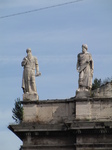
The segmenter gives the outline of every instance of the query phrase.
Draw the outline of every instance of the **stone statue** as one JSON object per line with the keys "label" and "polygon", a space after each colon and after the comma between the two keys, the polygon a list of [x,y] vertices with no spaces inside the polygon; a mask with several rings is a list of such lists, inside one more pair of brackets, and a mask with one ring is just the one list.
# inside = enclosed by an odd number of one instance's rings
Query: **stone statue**
{"label": "stone statue", "polygon": [[[38,99],[37,91],[36,86],[35,80],[35,76],[38,76],[42,74],[40,72],[39,74],[39,69],[38,62],[36,57],[32,56],[31,50],[29,47],[26,51],[27,55],[26,58],[25,56],[21,64],[24,68],[23,72],[22,87],[24,93],[23,97],[23,101],[25,98],[25,100],[27,99],[31,100]],[[35,95],[33,96],[30,95]],[[35,72],[36,70],[36,74]]]}
{"label": "stone statue", "polygon": [[87,52],[88,46],[85,44],[83,44],[82,47],[82,53],[80,53],[78,54],[77,63],[77,69],[79,73],[79,80],[78,84],[79,82],[79,87],[77,91],[79,92],[80,91],[89,91],[92,87],[93,70],[93,62],[91,54]]}

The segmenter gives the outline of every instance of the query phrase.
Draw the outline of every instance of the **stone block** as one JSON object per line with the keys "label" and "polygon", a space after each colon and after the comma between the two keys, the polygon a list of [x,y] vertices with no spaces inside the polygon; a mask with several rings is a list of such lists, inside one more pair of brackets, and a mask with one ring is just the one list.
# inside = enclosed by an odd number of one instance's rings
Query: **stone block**
{"label": "stone block", "polygon": [[91,95],[90,91],[76,91],[76,98],[83,98],[81,99],[86,98],[90,98]]}
{"label": "stone block", "polygon": [[24,93],[23,96],[23,101],[27,100],[34,101],[39,99],[38,94],[36,93],[31,94],[29,93]]}
{"label": "stone block", "polygon": [[26,122],[34,122],[38,120],[38,116],[37,107],[35,104],[29,104],[27,105],[23,105],[23,121]]}
{"label": "stone block", "polygon": [[87,99],[86,101],[86,99],[81,101],[80,100],[76,102],[76,119],[82,120],[80,119],[90,120],[94,120],[105,121],[112,120],[112,100],[110,99]]}
{"label": "stone block", "polygon": [[75,119],[75,115],[74,113],[75,107],[74,102],[73,100],[69,102],[68,101],[64,101],[58,100],[60,101],[55,100],[51,101],[50,100],[48,101],[24,101],[23,104],[23,122],[34,122],[43,123],[45,124],[46,123],[48,124],[53,123],[51,124],[68,121]]}
{"label": "stone block", "polygon": [[90,102],[91,101],[78,102],[77,100],[76,105],[76,119],[91,119],[91,112],[90,107],[91,109]]}
{"label": "stone block", "polygon": [[41,103],[41,105],[37,105],[37,110],[38,122],[41,122],[45,123],[49,122],[53,119],[52,112],[53,108],[49,105],[46,106],[45,104],[42,105]]}

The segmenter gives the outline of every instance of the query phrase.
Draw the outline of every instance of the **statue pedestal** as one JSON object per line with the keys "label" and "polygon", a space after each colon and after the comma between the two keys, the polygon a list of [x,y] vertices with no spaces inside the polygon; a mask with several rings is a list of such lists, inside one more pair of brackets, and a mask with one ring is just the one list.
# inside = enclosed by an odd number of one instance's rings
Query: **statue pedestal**
{"label": "statue pedestal", "polygon": [[40,124],[57,124],[62,122],[66,122],[67,120],[67,122],[72,121],[75,117],[75,112],[74,107],[75,107],[74,103],[74,99],[65,100],[61,100],[62,99],[58,100],[47,100],[33,101],[27,100],[22,102],[23,106],[23,122],[28,123],[34,122]]}
{"label": "statue pedestal", "polygon": [[82,91],[76,91],[76,98],[90,98],[91,94],[90,91],[84,91],[86,90]]}
{"label": "statue pedestal", "polygon": [[24,95],[23,93],[23,101],[27,100],[34,101],[39,100],[38,94],[36,93],[31,93],[33,94],[29,93],[25,93]]}

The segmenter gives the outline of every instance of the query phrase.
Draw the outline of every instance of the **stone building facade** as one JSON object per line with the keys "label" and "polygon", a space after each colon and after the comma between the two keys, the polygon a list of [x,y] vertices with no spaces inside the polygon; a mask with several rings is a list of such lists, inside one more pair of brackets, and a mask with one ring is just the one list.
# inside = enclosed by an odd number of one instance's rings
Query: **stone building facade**
{"label": "stone building facade", "polygon": [[21,124],[15,125],[9,125],[9,129],[15,134],[23,141],[23,145],[21,147],[22,150],[78,150],[112,150],[112,98],[82,98],[78,99],[74,97],[73,98],[60,100],[52,100],[30,101],[22,101],[23,106],[24,110],[23,122]]}

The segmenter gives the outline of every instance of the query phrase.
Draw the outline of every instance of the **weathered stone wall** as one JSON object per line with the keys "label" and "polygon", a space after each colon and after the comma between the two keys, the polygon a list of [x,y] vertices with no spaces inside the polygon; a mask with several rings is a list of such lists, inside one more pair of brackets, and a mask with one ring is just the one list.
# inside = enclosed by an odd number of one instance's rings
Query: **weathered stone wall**
{"label": "weathered stone wall", "polygon": [[77,142],[76,140],[77,146],[76,150],[100,150],[98,149],[103,150],[111,150],[112,148],[112,135],[106,134],[100,135],[102,134],[92,135],[91,134],[89,135],[87,134],[86,136],[82,135],[78,135],[77,138]]}
{"label": "weathered stone wall", "polygon": [[44,101],[34,102],[32,101],[28,102],[28,101],[23,103],[23,107],[24,111],[23,116],[23,122],[36,122],[46,124],[46,123],[49,124],[59,123],[64,122],[70,120],[74,120],[75,118],[75,104],[73,100],[68,100],[70,101],[66,100],[50,100],[48,101]]}
{"label": "weathered stone wall", "polygon": [[106,98],[112,98],[112,82],[110,82],[106,84],[101,86],[101,87],[97,89],[92,91],[92,93],[93,97]]}
{"label": "weathered stone wall", "polygon": [[9,127],[12,132],[13,132],[23,141],[22,150],[58,150],[112,150],[112,98],[92,98],[78,99],[74,97],[74,98],[62,100],[57,100],[35,101],[23,101],[23,106],[24,112],[23,121],[21,124],[17,125],[10,125]]}
{"label": "weathered stone wall", "polygon": [[47,101],[33,102],[26,101],[28,102],[23,102],[24,114],[23,118],[23,122],[34,122],[46,124],[53,124],[67,122],[76,120],[97,121],[112,121],[112,99],[110,98],[105,98],[107,99],[102,98],[98,99],[99,98],[85,99],[77,99],[73,98],[75,99],[65,100],[57,100]]}
{"label": "weathered stone wall", "polygon": [[80,100],[78,101],[77,99],[76,106],[76,119],[79,120],[86,120],[91,121],[89,120],[97,121],[95,120],[100,121],[112,121],[112,99],[106,98],[108,99],[99,99],[95,98],[97,99],[92,99]]}
{"label": "weathered stone wall", "polygon": [[38,136],[40,135],[34,136],[28,135],[27,138],[26,137],[23,141],[24,145],[23,143],[23,149],[27,148],[27,150],[36,150],[34,149],[42,150],[40,149],[47,150],[49,149],[54,150],[52,149],[59,150],[74,150],[74,146],[73,144],[75,141],[75,137],[73,136],[62,136],[61,134],[59,135],[55,134],[57,135],[44,135]]}

